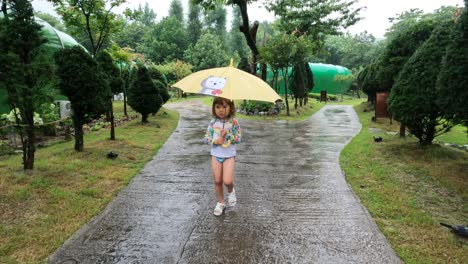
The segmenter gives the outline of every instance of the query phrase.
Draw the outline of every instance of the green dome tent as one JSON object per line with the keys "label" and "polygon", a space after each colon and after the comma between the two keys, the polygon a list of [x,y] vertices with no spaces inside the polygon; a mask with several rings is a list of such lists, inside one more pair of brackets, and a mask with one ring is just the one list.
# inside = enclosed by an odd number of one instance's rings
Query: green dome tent
{"label": "green dome tent", "polygon": [[47,41],[44,45],[44,48],[52,55],[56,50],[68,47],[79,46],[86,50],[83,46],[78,43],[77,41],[67,34],[54,28],[47,22],[35,16],[35,21],[42,26],[41,31],[43,37],[47,39]]}
{"label": "green dome tent", "polygon": [[[312,90],[312,93],[319,93],[323,90],[326,90],[328,94],[339,94],[343,91],[347,90],[351,86],[352,80],[347,81],[343,82],[336,82],[335,77],[340,75],[347,76],[352,73],[346,68],[342,66],[329,64],[315,63],[309,63],[309,66],[313,73],[315,86]],[[283,81],[280,72],[279,77],[279,85],[280,89],[279,94],[284,94],[284,81]],[[267,71],[267,82],[272,85],[273,74],[269,68]],[[291,69],[288,69],[288,77],[291,72]]]}

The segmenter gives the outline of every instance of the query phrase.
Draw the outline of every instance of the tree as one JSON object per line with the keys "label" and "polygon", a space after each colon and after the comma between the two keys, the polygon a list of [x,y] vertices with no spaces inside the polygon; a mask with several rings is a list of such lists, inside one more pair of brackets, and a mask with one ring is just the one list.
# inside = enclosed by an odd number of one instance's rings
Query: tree
{"label": "tree", "polygon": [[390,41],[391,40],[392,40],[398,35],[405,31],[410,27],[417,23],[422,18],[424,13],[421,9],[414,8],[407,11],[405,11],[395,17],[392,17],[388,18],[389,22],[392,23],[391,27],[389,28],[385,34],[385,38]]}
{"label": "tree", "polygon": [[57,73],[60,80],[58,86],[60,90],[71,102],[72,114],[72,118],[75,131],[75,145],[74,147],[76,151],[83,151],[84,144],[83,133],[83,126],[86,122],[103,114],[108,110],[108,104],[111,92],[106,78],[99,68],[97,61],[89,54],[80,47],[73,47],[57,51],[54,56],[56,62],[58,66]]}
{"label": "tree", "polygon": [[137,20],[137,21],[141,22],[144,26],[148,27],[154,25],[156,17],[156,15],[152,8],[151,9],[148,3],[149,2],[145,2],[145,5],[142,9],[140,5],[138,9],[140,15]]}
{"label": "tree", "polygon": [[202,24],[200,16],[201,12],[201,10],[199,6],[195,4],[191,1],[189,1],[189,6],[188,23],[187,27],[188,39],[191,46],[195,45],[200,37],[202,33]]}
{"label": "tree", "polygon": [[152,80],[148,70],[145,66],[140,65],[136,72],[136,77],[129,90],[128,101],[129,105],[136,111],[142,115],[141,123],[148,123],[148,118],[149,114],[153,113],[157,113],[162,105],[163,101],[157,89]]}
{"label": "tree", "polygon": [[139,22],[129,22],[123,26],[121,31],[115,34],[113,38],[113,42],[114,42],[121,47],[128,47],[134,50],[139,50],[140,48],[145,46],[144,37],[147,32],[150,31],[150,27],[146,26]]}
{"label": "tree", "polygon": [[150,59],[155,63],[160,64],[174,60],[182,60],[184,51],[188,48],[188,39],[187,34],[181,22],[173,16],[169,16],[164,18],[157,24],[144,36],[145,46],[138,49],[140,52],[147,54],[149,59]]}
{"label": "tree", "polygon": [[23,152],[23,170],[32,170],[34,167],[35,149],[35,142],[36,138],[34,116],[36,109],[43,103],[48,101],[46,88],[52,71],[52,67],[45,56],[41,47],[46,41],[40,34],[41,26],[34,21],[33,9],[30,2],[26,0],[19,0],[13,1],[1,0],[1,10],[4,16],[0,18],[0,87],[6,89],[9,104],[15,115],[16,123],[19,129]]}
{"label": "tree", "polygon": [[[273,72],[277,75],[281,74],[282,80],[283,80],[285,97],[287,115],[289,116],[290,112],[288,100],[288,85],[290,81],[288,74],[288,69],[293,66],[295,62],[294,58],[298,56],[295,55],[295,44],[299,39],[292,34],[287,35],[277,35],[273,37],[267,42],[265,46],[260,49],[261,54],[263,62],[269,64]],[[278,86],[278,82],[272,86],[277,87]],[[279,80],[275,78],[277,81]]]}
{"label": "tree", "polygon": [[113,45],[108,49],[111,55],[115,61],[119,69],[120,77],[123,81],[123,90],[122,90],[124,98],[123,97],[124,107],[124,115],[128,117],[127,108],[127,96],[128,92],[131,82],[132,73],[134,69],[133,65],[134,61],[144,61],[143,55],[133,52],[133,50],[127,47],[125,48],[121,48],[117,45]]}
{"label": "tree", "polygon": [[153,66],[148,68],[151,78],[159,93],[163,101],[162,104],[165,104],[170,98],[170,96],[168,92],[168,85],[166,76],[156,67]]}
{"label": "tree", "polygon": [[239,28],[242,22],[241,19],[240,9],[236,8],[234,9],[233,10],[233,18],[230,32],[228,42],[228,47],[231,53],[233,54],[237,53],[241,60],[245,58],[246,60],[249,56],[249,49],[246,43],[246,41],[244,37],[240,31],[239,32]]}
{"label": "tree", "polygon": [[170,4],[169,13],[169,17],[173,17],[180,22],[181,25],[185,24],[184,23],[183,7],[180,0],[172,0]]}
{"label": "tree", "polygon": [[226,34],[227,36],[226,27],[226,23],[227,15],[226,10],[221,4],[217,4],[214,9],[206,10],[205,11],[204,19],[207,31],[208,31],[219,39],[224,47],[226,43]]}
{"label": "tree", "polygon": [[435,137],[451,129],[452,123],[450,119],[444,119],[442,115],[442,109],[438,106],[436,102],[439,96],[435,87],[441,60],[445,52],[445,48],[450,40],[450,30],[454,27],[451,21],[439,25],[432,33],[429,39],[421,45],[404,66],[399,75],[389,97],[389,110],[394,118],[406,126],[412,134],[418,138],[421,145],[429,145]]}
{"label": "tree", "polygon": [[357,35],[352,35],[348,34],[342,35],[330,35],[325,38],[324,48],[327,52],[326,62],[331,64],[340,65],[348,68],[349,69],[357,69],[372,63],[375,58],[380,56],[383,50],[383,41],[377,41],[373,35],[366,32],[363,32]]}
{"label": "tree", "polygon": [[215,36],[209,33],[204,33],[200,38],[196,45],[194,47],[190,47],[185,53],[184,57],[186,61],[193,65],[195,71],[212,68],[216,67],[225,66],[229,60],[226,52],[222,45],[221,41]]}
{"label": "tree", "polygon": [[375,97],[375,92],[380,91],[389,92],[393,86],[395,80],[403,67],[416,50],[429,38],[434,27],[434,21],[431,19],[423,19],[418,22],[410,26],[405,30],[393,38],[387,46],[383,54],[379,59],[379,71],[376,76],[378,83],[373,89],[370,96]]}
{"label": "tree", "polygon": [[468,54],[468,1],[465,0],[465,7],[456,24],[456,27],[451,36],[451,40],[447,46],[447,50],[443,60],[441,70],[438,76],[437,85],[440,95],[438,103],[441,108],[443,109],[445,118],[452,119],[456,122],[468,126]]}
{"label": "tree", "polygon": [[109,87],[108,89],[112,92],[108,94],[110,95],[107,101],[108,103],[106,116],[109,118],[106,120],[111,122],[110,140],[115,140],[115,126],[114,122],[113,101],[112,95],[117,94],[123,92],[123,80],[120,76],[119,68],[115,65],[111,56],[108,52],[104,51],[98,54],[97,59],[99,67],[103,74]]}
{"label": "tree", "polygon": [[65,0],[61,1],[55,0],[51,0],[55,4],[57,13],[61,15],[68,29],[72,31],[74,34],[79,35],[83,32],[86,32],[88,42],[84,44],[90,49],[94,57],[103,47],[103,45],[107,42],[110,35],[120,30],[121,26],[121,20],[117,19],[117,15],[112,13],[112,9],[121,5],[126,0]]}
{"label": "tree", "polygon": [[252,54],[251,73],[255,74],[257,70],[256,69],[257,60],[260,55],[259,51],[256,44],[256,39],[257,31],[259,26],[259,22],[255,21],[251,26],[250,24],[247,9],[248,4],[255,2],[257,0],[226,0],[228,1],[220,0],[190,0],[195,3],[200,4],[206,9],[214,9],[217,3],[224,3],[227,5],[237,5],[240,11],[242,19],[242,23],[239,28],[239,29],[244,35],[248,46],[251,50]]}
{"label": "tree", "polygon": [[50,24],[50,25],[56,29],[61,30],[59,31],[65,32],[66,30],[66,29],[62,22],[56,17],[50,14],[41,12],[40,11],[34,12],[34,13],[36,17],[38,17]]}

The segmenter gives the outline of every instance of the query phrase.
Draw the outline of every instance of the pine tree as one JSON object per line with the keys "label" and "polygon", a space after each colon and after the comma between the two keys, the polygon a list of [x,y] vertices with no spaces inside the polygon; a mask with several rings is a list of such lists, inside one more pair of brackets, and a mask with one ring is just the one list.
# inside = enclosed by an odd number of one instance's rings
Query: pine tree
{"label": "pine tree", "polygon": [[442,110],[436,103],[439,96],[435,87],[441,61],[446,47],[450,39],[450,32],[454,24],[450,21],[446,21],[434,30],[428,40],[423,43],[403,67],[394,85],[389,98],[389,110],[394,118],[407,126],[410,132],[418,138],[421,145],[430,145],[435,137],[449,130],[452,124],[450,119],[444,119],[442,115]]}
{"label": "pine tree", "polygon": [[23,170],[31,170],[34,168],[35,147],[36,133],[35,135],[34,113],[39,105],[48,100],[46,88],[52,71],[52,67],[45,56],[41,47],[46,41],[40,34],[41,26],[34,21],[33,9],[30,1],[25,0],[9,1],[3,0],[1,6],[3,15],[0,19],[0,86],[6,89],[10,106],[15,112],[17,125],[21,126],[20,135],[23,151]]}
{"label": "pine tree", "polygon": [[140,66],[136,73],[136,78],[130,87],[128,95],[128,104],[136,111],[142,115],[141,123],[148,123],[148,118],[149,114],[158,112],[162,105],[163,101],[160,95],[158,90],[154,84],[149,73],[147,68],[144,66]]}
{"label": "pine tree", "polygon": [[468,0],[465,0],[465,7],[462,14],[458,19],[455,30],[453,31],[451,40],[448,45],[447,49],[437,81],[437,85],[440,95],[438,103],[443,110],[446,118],[452,119],[456,122],[468,126],[468,41]]}
{"label": "pine tree", "polygon": [[75,150],[79,151],[83,151],[84,144],[83,133],[83,126],[86,122],[103,114],[108,110],[110,93],[108,81],[106,77],[99,68],[97,61],[81,47],[77,46],[70,48],[66,48],[55,53],[55,60],[58,66],[57,73],[60,80],[59,85],[60,91],[70,100],[73,113],[72,116],[75,132]]}

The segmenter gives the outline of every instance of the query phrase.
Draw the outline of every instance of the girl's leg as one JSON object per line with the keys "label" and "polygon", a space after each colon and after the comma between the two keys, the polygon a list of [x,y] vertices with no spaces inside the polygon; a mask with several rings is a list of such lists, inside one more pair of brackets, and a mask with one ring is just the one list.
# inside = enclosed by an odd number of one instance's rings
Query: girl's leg
{"label": "girl's leg", "polygon": [[234,170],[235,158],[233,157],[231,158],[226,159],[222,165],[222,179],[224,183],[227,187],[229,193],[232,193],[234,186]]}
{"label": "girl's leg", "polygon": [[223,203],[224,205],[223,183],[223,164],[218,161],[217,161],[215,156],[212,156],[212,171],[214,178],[215,190],[217,195],[217,199],[219,203]]}

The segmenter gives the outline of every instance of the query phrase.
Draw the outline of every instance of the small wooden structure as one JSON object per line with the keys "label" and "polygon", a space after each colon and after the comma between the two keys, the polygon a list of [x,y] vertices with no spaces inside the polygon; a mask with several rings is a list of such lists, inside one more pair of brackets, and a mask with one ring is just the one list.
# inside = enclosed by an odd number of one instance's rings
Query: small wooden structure
{"label": "small wooden structure", "polygon": [[326,90],[322,90],[320,93],[320,102],[323,102],[321,101],[327,102],[327,92]]}
{"label": "small wooden structure", "polygon": [[378,92],[380,93],[376,93],[375,110],[374,121],[377,121],[378,118],[389,118],[390,120],[390,124],[392,124],[392,118],[391,114],[388,110],[388,103],[387,101],[389,96],[389,92]]}

